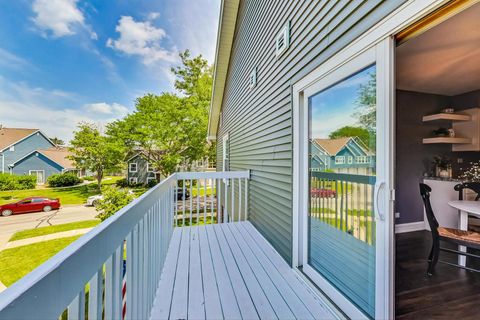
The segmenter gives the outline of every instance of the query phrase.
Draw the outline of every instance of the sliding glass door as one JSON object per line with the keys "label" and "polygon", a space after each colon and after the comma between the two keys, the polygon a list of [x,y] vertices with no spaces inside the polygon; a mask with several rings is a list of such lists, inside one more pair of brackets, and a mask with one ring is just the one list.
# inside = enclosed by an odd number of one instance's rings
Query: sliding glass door
{"label": "sliding glass door", "polygon": [[314,81],[302,91],[302,116],[304,125],[302,138],[303,150],[299,175],[303,177],[304,194],[300,198],[304,199],[303,210],[303,257],[302,267],[304,272],[320,286],[349,316],[374,318],[384,312],[377,313],[377,308],[384,309],[385,267],[385,237],[387,225],[384,221],[385,214],[389,209],[386,188],[386,155],[388,148],[385,137],[389,134],[385,100],[379,103],[379,94],[384,97],[384,88],[378,85],[380,79],[385,76],[384,59],[377,48],[372,48]]}

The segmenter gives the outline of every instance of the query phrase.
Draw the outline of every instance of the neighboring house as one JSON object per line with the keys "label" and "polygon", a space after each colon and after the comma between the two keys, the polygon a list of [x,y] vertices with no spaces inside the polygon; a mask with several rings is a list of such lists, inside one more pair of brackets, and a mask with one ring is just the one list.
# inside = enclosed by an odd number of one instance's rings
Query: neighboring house
{"label": "neighboring house", "polygon": [[127,160],[127,181],[132,184],[146,184],[153,180],[158,180],[159,176],[156,172],[152,164],[148,162],[148,158],[147,155],[141,152],[138,152]]}
{"label": "neighboring house", "polygon": [[53,174],[69,171],[77,172],[72,161],[68,159],[69,151],[65,148],[57,147],[43,132],[38,129],[10,128],[0,128],[0,142],[1,172],[19,175],[35,175],[37,178],[37,183],[41,184],[45,183],[48,177]]}
{"label": "neighboring house", "polygon": [[329,171],[341,173],[351,173],[369,175],[374,172],[375,164],[375,157],[373,153],[357,138],[353,137],[344,137],[346,138],[328,139],[313,139],[310,143],[311,171]]}

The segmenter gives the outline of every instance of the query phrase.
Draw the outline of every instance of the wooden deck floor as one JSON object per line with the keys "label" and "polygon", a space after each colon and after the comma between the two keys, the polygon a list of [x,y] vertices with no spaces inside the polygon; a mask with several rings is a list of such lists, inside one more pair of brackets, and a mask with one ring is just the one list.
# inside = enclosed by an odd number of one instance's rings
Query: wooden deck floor
{"label": "wooden deck floor", "polygon": [[250,222],[237,222],[202,226],[175,228],[151,315],[151,319],[331,319],[335,317],[322,301],[300,277],[289,266],[261,235]]}

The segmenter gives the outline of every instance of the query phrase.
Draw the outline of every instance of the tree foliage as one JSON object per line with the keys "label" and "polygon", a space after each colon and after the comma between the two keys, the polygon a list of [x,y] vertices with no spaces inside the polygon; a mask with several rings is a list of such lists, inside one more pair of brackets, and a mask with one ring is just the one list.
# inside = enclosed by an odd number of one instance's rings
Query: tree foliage
{"label": "tree foliage", "polygon": [[370,78],[368,82],[359,86],[358,94],[356,104],[357,104],[355,116],[356,116],[360,125],[367,130],[371,132],[376,132],[376,74],[377,73],[373,72],[368,74]]}
{"label": "tree foliage", "polygon": [[212,70],[207,61],[201,56],[191,58],[188,50],[180,54],[182,65],[171,69],[176,76],[175,87],[180,94],[166,93],[159,95],[148,94],[137,99],[135,105],[135,111],[124,118],[108,125],[107,130],[108,135],[123,143],[132,153],[136,150],[142,151],[158,172],[165,176],[172,174],[180,163],[188,164],[208,156],[211,151],[211,146],[207,144],[206,140],[208,121],[208,114],[212,84]]}
{"label": "tree foliage", "polygon": [[134,198],[133,194],[126,189],[121,189],[111,186],[104,188],[102,192],[103,198],[99,200],[95,208],[100,213],[96,216],[103,221],[114,214],[119,210],[131,202]]}
{"label": "tree foliage", "polygon": [[105,172],[118,170],[120,165],[124,159],[124,149],[122,145],[110,137],[102,134],[101,133],[98,127],[90,123],[80,123],[78,126],[78,130],[74,132],[74,138],[70,141],[71,146],[69,149],[72,154],[70,158],[74,161],[77,168],[88,170],[95,172],[99,189]]}
{"label": "tree foliage", "polygon": [[370,144],[371,135],[369,131],[366,129],[362,127],[348,126],[344,126],[330,133],[329,136],[330,139],[334,139],[346,137],[356,137],[361,141],[367,146],[371,145]]}
{"label": "tree foliage", "polygon": [[61,146],[65,145],[64,141],[57,137],[50,138],[50,140],[57,146]]}

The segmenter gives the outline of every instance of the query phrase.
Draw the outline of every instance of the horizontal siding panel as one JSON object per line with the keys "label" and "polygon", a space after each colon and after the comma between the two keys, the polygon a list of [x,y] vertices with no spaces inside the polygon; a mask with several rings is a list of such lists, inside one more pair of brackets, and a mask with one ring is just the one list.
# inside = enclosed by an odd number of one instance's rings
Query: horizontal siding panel
{"label": "horizontal siding panel", "polygon": [[[222,149],[222,136],[228,132],[230,136],[230,170],[242,170],[249,169],[252,173],[249,191],[249,203],[250,219],[263,235],[287,261],[291,262],[292,224],[292,109],[291,85],[306,75],[404,2],[406,0],[371,0],[309,1],[305,0],[293,1],[286,0],[270,1],[244,0],[240,5],[222,107],[222,124],[219,128],[217,140],[217,168],[221,171]],[[291,20],[291,46],[278,60],[275,55],[274,38],[288,20]],[[257,86],[253,89],[248,89],[248,78],[253,68],[257,68]]]}

